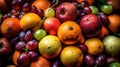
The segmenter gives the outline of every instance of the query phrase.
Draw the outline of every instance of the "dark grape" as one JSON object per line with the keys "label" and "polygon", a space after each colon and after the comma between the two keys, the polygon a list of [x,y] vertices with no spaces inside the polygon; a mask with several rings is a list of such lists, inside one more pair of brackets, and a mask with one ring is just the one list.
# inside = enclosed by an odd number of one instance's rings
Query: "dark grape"
{"label": "dark grape", "polygon": [[20,41],[15,45],[15,49],[18,51],[23,51],[26,45],[24,41]]}
{"label": "dark grape", "polygon": [[106,60],[106,56],[103,54],[101,55],[100,55],[96,58],[95,63],[100,66],[101,65],[103,65],[104,64]]}
{"label": "dark grape", "polygon": [[84,11],[86,14],[90,14],[92,11],[90,7],[84,7]]}
{"label": "dark grape", "polygon": [[80,3],[81,7],[84,7],[82,8],[89,6],[89,5],[88,1],[85,0]]}
{"label": "dark grape", "polygon": [[120,61],[120,59],[119,59],[115,57],[109,57],[106,59],[108,64],[114,61]]}
{"label": "dark grape", "polygon": [[30,60],[29,56],[25,53],[24,53],[20,54],[20,55],[17,60],[17,61],[20,66],[28,66],[30,61]]}
{"label": "dark grape", "polygon": [[99,12],[99,16],[104,26],[105,25],[109,25],[110,23],[108,18],[106,14],[105,16],[105,14],[101,12],[100,14]]}
{"label": "dark grape", "polygon": [[11,40],[11,44],[15,45],[19,40],[19,37],[16,37]]}
{"label": "dark grape", "polygon": [[94,57],[92,55],[88,54],[84,56],[86,57],[84,59],[86,64],[89,65],[94,65]]}
{"label": "dark grape", "polygon": [[31,7],[29,3],[25,3],[22,7],[22,11],[27,12],[29,11]]}
{"label": "dark grape", "polygon": [[18,17],[20,20],[26,13],[25,12],[21,12]]}
{"label": "dark grape", "polygon": [[16,0],[13,0],[12,2],[12,6],[14,10],[18,11],[20,8],[19,2],[18,4]]}
{"label": "dark grape", "polygon": [[21,7],[24,3],[24,0],[16,0],[16,1]]}
{"label": "dark grape", "polygon": [[40,10],[37,10],[37,14],[42,18],[44,17],[44,12],[41,8]]}
{"label": "dark grape", "polygon": [[30,42],[29,40],[26,46],[27,49],[30,50],[37,50],[38,44],[39,43],[35,40],[31,40]]}
{"label": "dark grape", "polygon": [[54,61],[52,65],[52,67],[62,67],[62,65],[61,61],[57,59],[57,60]]}
{"label": "dark grape", "polygon": [[21,41],[25,41],[24,36],[25,38],[25,32],[23,31],[22,30],[19,34],[19,38]]}
{"label": "dark grape", "polygon": [[38,58],[38,53],[34,51],[29,51],[28,54],[29,58],[33,61],[37,60]]}
{"label": "dark grape", "polygon": [[24,38],[26,42],[27,42],[33,39],[33,35],[32,31],[28,30],[26,33]]}
{"label": "dark grape", "polygon": [[30,12],[37,13],[37,8],[35,6],[31,6],[29,13]]}
{"label": "dark grape", "polygon": [[87,46],[86,46],[82,44],[78,45],[78,46],[82,51],[83,53],[87,53],[88,51],[88,50]]}

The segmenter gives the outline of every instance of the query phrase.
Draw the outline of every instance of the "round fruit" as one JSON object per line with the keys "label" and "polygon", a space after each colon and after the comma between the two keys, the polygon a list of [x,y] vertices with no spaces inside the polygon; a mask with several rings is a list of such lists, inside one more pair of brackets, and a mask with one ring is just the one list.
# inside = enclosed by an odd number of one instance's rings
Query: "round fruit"
{"label": "round fruit", "polygon": [[116,33],[120,32],[120,16],[116,14],[112,14],[108,16],[108,18],[110,22],[110,24],[108,26],[111,31],[115,33]]}
{"label": "round fruit", "polygon": [[38,47],[39,51],[44,57],[49,58],[54,58],[58,56],[62,48],[62,45],[60,41],[57,36],[52,35],[48,35],[43,38],[42,39],[39,43]]}
{"label": "round fruit", "polygon": [[81,50],[77,47],[73,46],[66,46],[62,51],[60,55],[60,58],[61,62],[65,65],[63,66],[70,67],[80,67],[83,61],[83,54]]}
{"label": "round fruit", "polygon": [[48,18],[49,17],[55,17],[55,12],[53,8],[47,8],[44,12],[44,17]]}
{"label": "round fruit", "polygon": [[97,14],[99,10],[98,9],[96,6],[90,5],[92,6],[88,6],[91,8],[92,12],[92,14]]}
{"label": "round fruit", "polygon": [[40,28],[42,24],[41,18],[39,17],[40,16],[34,13],[28,13],[26,14],[22,17],[20,21],[20,25],[23,30],[26,30],[31,29],[35,31],[36,30]]}
{"label": "round fruit", "polygon": [[94,4],[95,0],[77,0],[78,3],[81,3],[83,1],[88,1],[89,5],[90,5]]}
{"label": "round fruit", "polygon": [[51,67],[51,65],[49,61],[45,58],[43,56],[39,56],[37,60],[32,62],[31,61],[30,67]]}
{"label": "round fruit", "polygon": [[18,65],[18,64],[17,60],[20,55],[20,52],[18,51],[14,51],[12,58],[14,64],[17,65]]}
{"label": "round fruit", "polygon": [[120,63],[116,61],[112,62],[109,64],[109,67],[120,67]]}
{"label": "round fruit", "polygon": [[120,38],[116,36],[112,35],[108,35],[110,36],[106,36],[103,40],[103,45],[104,43],[106,53],[113,56],[118,55],[120,52]]}
{"label": "round fruit", "polygon": [[78,42],[79,41],[81,41],[79,40],[83,38],[83,37],[80,26],[75,22],[73,21],[65,21],[67,22],[63,22],[60,26],[58,30],[58,37],[64,44],[68,45],[72,45]]}
{"label": "round fruit", "polygon": [[99,54],[103,53],[104,49],[104,45],[103,45],[102,41],[97,38],[89,38],[91,39],[87,39],[85,42],[85,44],[88,48],[88,53],[92,55],[101,55]]}
{"label": "round fruit", "polygon": [[103,5],[100,7],[100,8],[102,12],[106,14],[110,14],[111,13],[113,9],[111,5],[107,4]]}
{"label": "round fruit", "polygon": [[34,34],[34,38],[39,41],[45,36],[46,36],[47,33],[46,32],[44,29],[39,29],[35,31]]}
{"label": "round fruit", "polygon": [[12,37],[16,36],[19,32],[21,30],[20,25],[19,19],[17,18],[8,18],[4,20],[1,25],[1,31],[4,36],[9,38]]}
{"label": "round fruit", "polygon": [[45,10],[51,6],[50,2],[48,1],[50,0],[35,0],[32,4],[32,6],[34,6],[39,10],[40,9]]}

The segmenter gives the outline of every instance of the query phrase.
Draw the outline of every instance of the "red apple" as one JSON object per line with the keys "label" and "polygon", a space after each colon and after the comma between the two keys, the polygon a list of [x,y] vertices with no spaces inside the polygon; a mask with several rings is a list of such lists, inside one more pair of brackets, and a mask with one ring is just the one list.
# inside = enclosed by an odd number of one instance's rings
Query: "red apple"
{"label": "red apple", "polygon": [[11,46],[9,41],[7,40],[9,39],[4,38],[0,38],[0,55],[5,55],[5,56],[9,54],[11,51]]}
{"label": "red apple", "polygon": [[83,16],[80,22],[80,24],[79,24],[82,30],[83,34],[87,37],[94,37],[98,35],[99,35],[100,31],[102,27],[102,24],[99,19],[98,16],[92,14],[88,14],[88,15]]}
{"label": "red apple", "polygon": [[64,2],[60,4],[56,9],[56,16],[59,20],[63,22],[66,21],[75,20],[77,16],[77,8],[75,7],[76,6],[71,3],[67,2]]}
{"label": "red apple", "polygon": [[49,34],[53,35],[57,35],[57,33],[58,29],[61,24],[61,22],[59,21],[60,20],[54,17],[50,17],[46,19],[45,18],[44,25],[44,29],[48,31]]}

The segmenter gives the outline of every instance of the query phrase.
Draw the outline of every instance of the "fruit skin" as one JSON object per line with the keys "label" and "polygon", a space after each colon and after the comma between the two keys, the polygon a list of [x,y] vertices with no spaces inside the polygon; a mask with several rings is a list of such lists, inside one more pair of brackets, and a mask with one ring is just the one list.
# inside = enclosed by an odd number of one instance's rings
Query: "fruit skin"
{"label": "fruit skin", "polygon": [[108,67],[120,67],[120,63],[116,61],[112,62],[111,62]]}
{"label": "fruit skin", "polygon": [[114,56],[119,55],[120,51],[120,38],[116,36],[112,35],[110,35],[106,36],[103,40],[103,43],[105,47],[105,52],[109,55],[110,55]]}
{"label": "fruit skin", "polygon": [[80,41],[81,42],[83,38],[84,41],[84,38],[82,34],[81,29],[77,23],[73,21],[65,21],[67,22],[63,22],[60,26],[58,30],[58,37],[61,41],[63,43],[67,45],[72,45]]}
{"label": "fruit skin", "polygon": [[107,3],[111,5],[113,8],[113,13],[119,13],[120,9],[119,4],[120,4],[120,0],[107,0]]}
{"label": "fruit skin", "polygon": [[78,47],[74,46],[67,46],[64,48],[63,49],[60,55],[60,59],[62,63],[63,63],[65,67],[80,67],[83,61],[83,53],[82,52]]}
{"label": "fruit skin", "polygon": [[45,58],[43,56],[39,56],[37,60],[32,62],[31,61],[30,67],[51,67],[51,63]]}
{"label": "fruit skin", "polygon": [[56,16],[61,22],[68,21],[72,21],[76,19],[77,15],[77,7],[76,9],[75,5],[72,5],[74,4],[67,2],[63,2],[65,3],[61,3],[56,9]]}
{"label": "fruit skin", "polygon": [[92,12],[90,13],[94,14],[97,14],[99,10],[98,9],[96,6],[90,5],[92,6],[88,6],[91,8]]}
{"label": "fruit skin", "polygon": [[49,17],[55,17],[55,10],[52,8],[47,8],[44,12],[44,17],[48,18]]}
{"label": "fruit skin", "polygon": [[6,56],[7,55],[11,53],[12,47],[10,43],[7,38],[2,37],[1,39],[0,37],[0,55]]}
{"label": "fruit skin", "polygon": [[85,44],[88,48],[88,53],[92,55],[98,55],[102,54],[104,50],[104,46],[101,40],[97,38],[89,38],[91,39],[87,39],[85,42]]}
{"label": "fruit skin", "polygon": [[100,7],[100,9],[103,13],[108,14],[112,13],[113,9],[111,5],[107,4],[103,5]]}
{"label": "fruit skin", "polygon": [[46,31],[43,29],[39,29],[35,31],[34,34],[34,38],[39,41],[45,36],[47,35]]}
{"label": "fruit skin", "polygon": [[45,11],[45,10],[51,6],[51,2],[50,4],[49,0],[35,0],[32,4],[33,7],[34,5],[37,9],[37,10],[41,9]]}
{"label": "fruit skin", "polygon": [[108,27],[111,31],[115,33],[119,33],[120,31],[120,16],[116,14],[112,14],[108,16],[108,18],[110,22],[110,25],[109,23]]}
{"label": "fruit skin", "polygon": [[38,30],[41,26],[42,25],[42,21],[40,17],[38,17],[40,16],[34,13],[28,13],[24,15],[20,20],[20,25],[21,29],[25,30],[32,29],[34,31]]}
{"label": "fruit skin", "polygon": [[3,21],[1,25],[1,32],[5,37],[10,38],[16,36],[21,29],[20,27],[20,23],[18,22],[20,22],[18,18],[14,18],[10,17],[12,18],[8,18]]}
{"label": "fruit skin", "polygon": [[6,11],[8,7],[5,1],[6,0],[0,0],[0,12],[2,12]]}
{"label": "fruit skin", "polygon": [[83,17],[81,20],[79,24],[83,33],[86,37],[93,37],[99,35],[100,31],[102,27],[102,24],[97,16],[93,14],[89,14],[84,16]]}
{"label": "fruit skin", "polygon": [[43,56],[47,58],[53,58],[57,57],[62,49],[62,45],[60,41],[57,36],[52,35],[48,35],[43,38],[42,39],[39,43],[38,45],[38,49],[42,56]]}
{"label": "fruit skin", "polygon": [[[95,0],[86,0],[84,1],[88,1],[89,5],[90,5],[94,4]],[[75,0],[79,3],[80,3],[85,0]]]}
{"label": "fruit skin", "polygon": [[61,24],[61,22],[59,21],[60,20],[54,17],[50,17],[46,19],[45,19],[44,23],[43,26],[44,24],[44,29],[47,30],[50,35],[57,35],[58,29]]}

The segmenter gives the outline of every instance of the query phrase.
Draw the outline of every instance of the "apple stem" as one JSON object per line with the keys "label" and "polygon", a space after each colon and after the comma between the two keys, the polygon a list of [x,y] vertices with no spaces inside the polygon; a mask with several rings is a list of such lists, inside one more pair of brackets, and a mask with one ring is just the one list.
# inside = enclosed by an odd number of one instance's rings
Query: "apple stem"
{"label": "apple stem", "polygon": [[52,8],[58,4],[59,2],[59,0],[56,0],[55,4],[54,4],[50,7]]}

